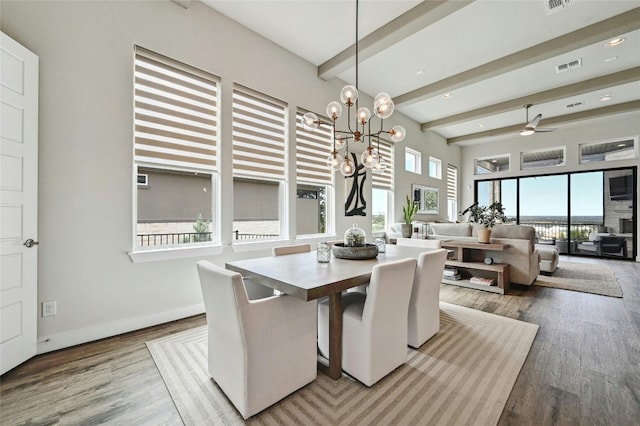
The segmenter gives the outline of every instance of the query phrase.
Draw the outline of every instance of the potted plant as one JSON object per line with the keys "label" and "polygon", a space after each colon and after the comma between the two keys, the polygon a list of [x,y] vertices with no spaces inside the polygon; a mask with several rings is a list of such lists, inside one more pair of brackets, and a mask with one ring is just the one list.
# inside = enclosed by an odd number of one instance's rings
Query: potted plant
{"label": "potted plant", "polygon": [[489,243],[490,241],[491,230],[498,221],[504,222],[508,221],[504,212],[504,208],[500,202],[494,202],[488,206],[481,206],[477,205],[471,208],[471,221],[481,224],[484,228],[478,230],[479,243]]}
{"label": "potted plant", "polygon": [[403,208],[403,214],[404,224],[402,224],[401,229],[402,237],[406,238],[410,238],[412,234],[412,222],[419,209],[418,203],[415,202],[410,199],[409,196],[406,196],[406,204]]}

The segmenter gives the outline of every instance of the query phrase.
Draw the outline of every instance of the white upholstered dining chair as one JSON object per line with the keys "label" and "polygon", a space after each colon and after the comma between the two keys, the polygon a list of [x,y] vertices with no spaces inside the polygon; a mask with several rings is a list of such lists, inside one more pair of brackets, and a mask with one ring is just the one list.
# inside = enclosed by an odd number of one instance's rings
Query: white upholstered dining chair
{"label": "white upholstered dining chair", "polygon": [[274,256],[287,255],[299,253],[310,252],[311,250],[311,244],[301,244],[299,245],[281,246],[272,248],[272,253]]}
{"label": "white upholstered dining chair", "polygon": [[420,247],[438,249],[442,247],[441,240],[435,239],[423,239],[405,238],[401,237],[397,239],[396,245],[401,246],[405,246]]}
{"label": "white upholstered dining chair", "polygon": [[247,297],[241,275],[219,267],[207,261],[199,261],[197,265],[205,306],[208,331],[208,370],[210,375],[245,419],[261,411],[314,380],[317,374],[317,305],[315,301],[306,302],[287,295],[275,296],[251,302]]}
{"label": "white upholstered dining chair", "polygon": [[417,349],[440,330],[439,296],[440,287],[447,254],[447,249],[439,249],[421,253],[418,259],[411,295],[408,312],[408,345]]}
{"label": "white upholstered dining chair", "polygon": [[[259,283],[253,281],[249,279],[244,280],[247,293],[250,300],[255,300],[280,294],[281,293]],[[271,254],[275,256],[306,252],[310,252],[312,247],[308,244],[301,244],[303,245],[286,246],[274,247]]]}
{"label": "white upholstered dining chair", "polygon": [[[368,293],[350,292],[342,294],[343,318],[342,353],[342,369],[367,386],[371,386],[401,365],[406,362],[408,352],[407,347],[407,319],[408,307],[416,266],[416,260],[410,258],[373,266]],[[324,300],[318,304],[318,344],[320,353],[328,358],[329,348],[328,334],[329,330],[329,300]]]}

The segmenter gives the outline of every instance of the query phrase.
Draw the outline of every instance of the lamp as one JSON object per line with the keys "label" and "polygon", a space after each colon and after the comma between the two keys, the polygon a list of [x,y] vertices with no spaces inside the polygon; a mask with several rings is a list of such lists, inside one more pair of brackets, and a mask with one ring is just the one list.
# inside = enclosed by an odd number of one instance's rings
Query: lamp
{"label": "lamp", "polygon": [[[340,91],[340,102],[334,101],[327,104],[326,113],[332,120],[333,136],[333,146],[331,154],[327,159],[327,165],[332,171],[340,170],[341,174],[346,177],[350,176],[357,170],[350,156],[349,147],[350,142],[368,143],[361,155],[361,163],[367,168],[371,169],[373,173],[383,173],[386,168],[386,162],[379,152],[379,139],[381,134],[388,134],[392,142],[399,142],[405,139],[406,131],[402,126],[395,126],[388,130],[383,129],[383,120],[388,118],[393,114],[395,106],[391,97],[388,93],[382,92],[374,97],[373,116],[368,108],[358,106],[358,16],[359,1],[356,0],[356,46],[356,75],[355,86],[347,85]],[[317,115],[312,112],[307,112],[302,117],[303,127],[307,130],[315,130],[320,123]],[[336,130],[336,120],[342,115],[343,105],[347,106],[347,130]],[[371,131],[371,121],[374,115],[380,119],[379,131]],[[355,121],[353,129],[351,121],[352,107],[356,110],[354,116]],[[338,153],[345,147],[344,156]],[[377,143],[377,147],[372,144],[372,140]]]}

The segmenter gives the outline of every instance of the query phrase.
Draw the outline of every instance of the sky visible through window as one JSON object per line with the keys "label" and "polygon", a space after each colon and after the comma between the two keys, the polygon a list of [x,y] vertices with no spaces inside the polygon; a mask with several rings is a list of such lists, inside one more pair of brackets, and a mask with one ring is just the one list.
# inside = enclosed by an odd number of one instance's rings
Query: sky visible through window
{"label": "sky visible through window", "polygon": [[[543,176],[520,179],[520,210],[521,216],[566,216],[568,208],[568,180],[566,174],[556,176]],[[602,172],[571,174],[571,211],[573,216],[603,216],[603,177]],[[502,204],[507,207],[506,212],[508,216],[515,217],[516,195],[516,179],[502,181]],[[488,204],[481,199],[480,204]]]}

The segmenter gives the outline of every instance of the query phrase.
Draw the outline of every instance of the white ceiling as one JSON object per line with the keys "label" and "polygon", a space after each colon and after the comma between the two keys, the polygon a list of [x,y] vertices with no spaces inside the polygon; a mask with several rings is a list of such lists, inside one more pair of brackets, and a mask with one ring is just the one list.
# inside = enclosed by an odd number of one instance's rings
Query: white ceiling
{"label": "white ceiling", "polygon": [[[507,133],[515,133],[526,124],[524,104],[531,103],[529,119],[542,112],[540,127],[553,127],[560,131],[570,123],[601,117],[605,114],[623,114],[640,109],[640,0],[562,0],[565,4],[548,14],[543,0],[456,0],[448,2],[388,0],[359,0],[359,89],[371,95],[385,90],[394,98],[397,110],[446,138],[451,143],[476,143]],[[237,0],[233,1],[201,0],[205,4],[319,67],[319,75],[327,79],[335,76],[355,85],[355,0]],[[556,74],[555,66],[574,60],[582,59],[581,67]],[[605,47],[606,41],[619,36],[627,39],[618,47]],[[604,102],[599,99],[604,94],[611,94],[612,100]],[[465,114],[454,122],[447,118],[457,114]],[[443,93],[452,93],[451,99],[442,99]],[[582,101],[580,106],[566,107]]]}

